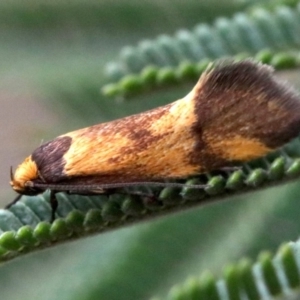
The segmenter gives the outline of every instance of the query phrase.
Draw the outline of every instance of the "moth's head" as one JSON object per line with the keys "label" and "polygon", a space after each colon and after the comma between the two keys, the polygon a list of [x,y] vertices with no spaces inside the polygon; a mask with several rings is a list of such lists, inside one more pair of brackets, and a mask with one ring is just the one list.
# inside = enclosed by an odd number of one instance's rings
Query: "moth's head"
{"label": "moth's head", "polygon": [[14,174],[13,173],[11,169],[11,179],[10,184],[15,191],[20,194],[27,195],[35,195],[39,193],[40,193],[40,191],[36,189],[34,189],[31,185],[32,181],[33,181],[38,178],[38,169],[36,163],[32,160],[31,156],[30,156],[25,159],[23,163],[18,166]]}

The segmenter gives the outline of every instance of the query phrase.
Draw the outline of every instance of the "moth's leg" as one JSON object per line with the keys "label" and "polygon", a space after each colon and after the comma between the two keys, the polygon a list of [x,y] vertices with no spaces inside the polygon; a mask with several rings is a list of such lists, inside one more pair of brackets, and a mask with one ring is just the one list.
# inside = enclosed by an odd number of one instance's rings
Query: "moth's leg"
{"label": "moth's leg", "polygon": [[51,223],[53,223],[55,219],[55,214],[58,206],[58,202],[56,196],[57,191],[51,190],[50,193],[50,203],[52,211],[51,212]]}
{"label": "moth's leg", "polygon": [[22,196],[20,193],[14,200],[5,206],[5,209],[8,209],[13,205],[19,201]]}

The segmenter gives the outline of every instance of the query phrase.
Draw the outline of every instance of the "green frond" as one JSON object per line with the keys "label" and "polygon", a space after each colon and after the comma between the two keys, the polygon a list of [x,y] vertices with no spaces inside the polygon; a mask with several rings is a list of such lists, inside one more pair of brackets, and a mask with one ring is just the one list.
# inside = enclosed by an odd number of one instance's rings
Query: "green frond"
{"label": "green frond", "polygon": [[[185,86],[187,83],[194,84],[196,81],[205,70],[208,64],[212,62],[207,59],[204,59],[198,62],[193,62],[185,61],[174,67],[158,67],[152,66],[146,67],[138,74],[132,74],[126,75],[118,82],[105,85],[102,89],[103,96],[123,99],[131,99],[135,96],[148,93],[159,92],[163,89],[168,89],[176,87]],[[234,60],[239,60],[252,57],[253,59],[272,66],[277,70],[286,70],[300,67],[299,51],[281,51],[273,52],[267,49],[259,50],[254,56],[246,53],[241,53],[232,58]]]}
{"label": "green frond", "polygon": [[127,75],[141,72],[146,66],[153,65],[161,68],[169,66],[174,67],[185,61],[197,62],[206,59],[212,60],[226,56],[232,56],[244,52],[250,53],[252,55],[261,50],[268,48],[275,51],[288,49],[294,47],[299,46],[300,41],[299,34],[300,26],[299,22],[300,10],[300,3],[294,7],[284,6],[276,6],[276,8],[271,10],[258,7],[246,13],[238,13],[231,18],[217,18],[213,25],[201,24],[197,25],[193,30],[180,30],[174,36],[162,35],[153,40],[146,40],[142,41],[136,46],[128,46],[123,48],[120,53],[117,61],[109,63],[106,69],[107,75],[111,81],[117,81]]}
{"label": "green frond", "polygon": [[270,299],[270,297],[276,297],[276,299],[295,299],[299,297],[300,277],[299,255],[300,245],[299,241],[282,244],[274,257],[270,252],[261,252],[255,263],[246,258],[241,259],[238,263],[229,265],[224,268],[223,276],[219,279],[215,277],[209,272],[204,272],[199,278],[195,277],[188,278],[183,284],[178,284],[171,289],[166,297],[162,298],[151,298],[159,300],[165,299],[172,300],[207,299],[221,300],[226,299],[235,300],[244,299],[259,300]]}

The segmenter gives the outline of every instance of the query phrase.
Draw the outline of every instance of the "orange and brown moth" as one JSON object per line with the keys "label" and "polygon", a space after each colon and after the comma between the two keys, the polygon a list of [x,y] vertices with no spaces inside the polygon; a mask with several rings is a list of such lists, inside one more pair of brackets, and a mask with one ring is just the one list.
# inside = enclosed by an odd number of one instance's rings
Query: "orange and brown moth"
{"label": "orange and brown moth", "polygon": [[[281,146],[300,133],[300,99],[296,92],[274,76],[272,68],[246,59],[242,62],[222,63],[206,70],[190,93],[183,98],[167,105],[148,111],[110,122],[96,125],[62,135],[40,146],[17,167],[15,174],[11,174],[11,187],[21,195],[35,195],[41,193],[47,189],[51,190],[51,202],[54,214],[57,204],[55,193],[62,191],[80,194],[91,194],[105,193],[111,189],[140,184],[149,184],[166,185],[163,180],[182,178],[230,166],[260,157]],[[19,195],[13,203],[19,200]]]}

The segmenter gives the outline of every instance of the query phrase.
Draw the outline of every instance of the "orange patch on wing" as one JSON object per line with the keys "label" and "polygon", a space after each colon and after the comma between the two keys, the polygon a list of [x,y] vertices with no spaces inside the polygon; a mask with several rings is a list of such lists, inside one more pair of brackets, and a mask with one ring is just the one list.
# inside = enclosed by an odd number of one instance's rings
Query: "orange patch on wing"
{"label": "orange patch on wing", "polygon": [[[140,175],[142,180],[143,176],[152,177],[183,177],[194,173],[200,168],[189,163],[190,154],[194,147],[195,142],[195,138],[192,134],[191,127],[196,120],[194,113],[193,91],[184,98],[164,107],[158,109],[149,113],[137,115],[108,123],[97,125],[93,131],[89,132],[89,128],[73,132],[65,135],[72,137],[72,143],[69,149],[64,156],[65,163],[64,172],[69,176],[102,175],[120,172],[127,175],[130,181],[130,175],[135,176]],[[132,126],[131,132],[130,130],[128,125]],[[145,122],[148,122],[147,126],[145,126]]]}
{"label": "orange patch on wing", "polygon": [[255,139],[251,139],[238,135],[231,137],[226,137],[222,140],[215,141],[213,140],[209,142],[210,147],[212,147],[222,158],[233,161],[246,161],[261,157],[273,150],[269,148],[261,142]]}

